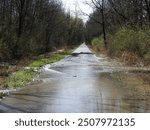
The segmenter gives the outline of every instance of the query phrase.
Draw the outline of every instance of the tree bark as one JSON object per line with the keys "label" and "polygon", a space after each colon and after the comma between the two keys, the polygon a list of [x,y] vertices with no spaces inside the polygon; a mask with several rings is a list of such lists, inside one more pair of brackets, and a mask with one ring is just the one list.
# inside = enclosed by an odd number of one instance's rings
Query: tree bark
{"label": "tree bark", "polygon": [[150,1],[146,0],[145,1],[146,6],[146,10],[148,14],[149,25],[150,23]]}
{"label": "tree bark", "polygon": [[105,22],[104,9],[104,0],[102,0],[102,8],[101,9],[102,21],[103,35],[103,36],[105,47],[106,51],[108,49],[107,40],[106,33]]}

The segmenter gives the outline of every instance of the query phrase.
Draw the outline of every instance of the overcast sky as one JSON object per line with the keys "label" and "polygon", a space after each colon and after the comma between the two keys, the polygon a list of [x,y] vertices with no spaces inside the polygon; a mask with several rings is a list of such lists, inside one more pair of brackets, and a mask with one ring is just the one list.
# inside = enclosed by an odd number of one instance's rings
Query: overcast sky
{"label": "overcast sky", "polygon": [[74,14],[77,13],[79,17],[83,19],[85,22],[88,18],[88,17],[82,14],[84,13],[81,12],[85,12],[86,14],[90,14],[92,12],[92,8],[88,7],[90,6],[84,3],[87,1],[91,1],[89,0],[62,0],[63,3],[66,10],[67,11],[69,11],[70,10],[72,15],[76,15]]}

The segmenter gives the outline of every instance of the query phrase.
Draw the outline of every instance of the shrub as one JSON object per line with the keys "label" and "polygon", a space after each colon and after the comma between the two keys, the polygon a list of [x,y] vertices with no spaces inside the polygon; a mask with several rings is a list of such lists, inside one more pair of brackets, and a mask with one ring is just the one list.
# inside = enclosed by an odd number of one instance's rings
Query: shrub
{"label": "shrub", "polygon": [[92,40],[92,46],[97,49],[100,50],[98,49],[104,48],[104,41],[102,37],[102,36],[98,37],[97,37]]}
{"label": "shrub", "polygon": [[123,28],[119,30],[118,30],[115,35],[110,37],[111,44],[109,46],[109,50],[111,54],[117,53],[119,52],[126,51],[131,52],[137,55],[142,58],[143,58],[149,54],[150,50],[150,29],[135,29]]}

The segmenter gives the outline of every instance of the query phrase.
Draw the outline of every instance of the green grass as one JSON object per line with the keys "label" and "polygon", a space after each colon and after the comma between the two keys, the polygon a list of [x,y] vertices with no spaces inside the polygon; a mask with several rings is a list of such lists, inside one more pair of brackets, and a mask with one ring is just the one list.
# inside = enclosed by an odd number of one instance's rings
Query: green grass
{"label": "green grass", "polygon": [[66,51],[64,52],[59,53],[61,54],[57,54],[51,57],[52,58],[47,58],[41,59],[34,61],[29,65],[28,66],[28,67],[32,67],[28,70],[20,70],[12,74],[4,81],[3,86],[5,88],[15,88],[24,86],[28,83],[30,83],[33,79],[34,78],[38,76],[38,73],[33,70],[32,68],[36,67],[39,68],[47,64],[53,63],[58,61],[65,57],[71,53],[71,51]]}
{"label": "green grass", "polygon": [[33,71],[32,69],[28,70],[20,70],[16,72],[15,73],[10,75],[4,83],[4,88],[15,88],[19,87],[24,86],[28,83],[31,82],[34,77],[38,76],[38,73]]}
{"label": "green grass", "polygon": [[68,55],[65,53],[61,53],[63,54],[59,54],[52,56],[54,57],[48,58],[40,59],[33,62],[28,66],[30,67],[41,67],[47,64],[50,64],[58,61],[62,59],[66,56]]}

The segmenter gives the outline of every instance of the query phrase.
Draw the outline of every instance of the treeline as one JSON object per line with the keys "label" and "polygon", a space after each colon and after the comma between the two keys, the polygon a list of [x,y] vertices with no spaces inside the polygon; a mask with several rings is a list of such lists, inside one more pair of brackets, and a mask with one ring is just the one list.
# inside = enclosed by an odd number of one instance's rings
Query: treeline
{"label": "treeline", "polygon": [[89,19],[86,25],[87,31],[87,41],[90,43],[94,37],[101,37],[97,39],[94,39],[94,43],[95,42],[99,39],[100,42],[105,44],[105,48],[106,48],[112,53],[127,51],[135,53],[137,55],[142,58],[149,57],[150,57],[150,0],[91,0],[91,3],[88,4],[94,7],[94,11],[89,17]]}
{"label": "treeline", "polygon": [[61,1],[55,0],[0,0],[0,61],[2,61],[17,58],[17,59],[22,57],[27,56],[35,55],[47,52],[51,50],[55,47],[60,47],[74,44],[78,44],[83,41],[84,35],[84,25],[81,19],[72,17],[69,12],[67,14],[63,9]]}

